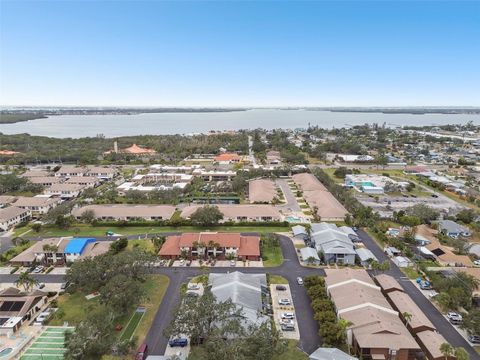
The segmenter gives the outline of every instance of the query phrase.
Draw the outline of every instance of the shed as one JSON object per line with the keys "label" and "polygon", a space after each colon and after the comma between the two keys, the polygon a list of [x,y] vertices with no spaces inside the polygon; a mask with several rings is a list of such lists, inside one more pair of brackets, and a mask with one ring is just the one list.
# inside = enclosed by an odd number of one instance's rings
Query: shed
{"label": "shed", "polygon": [[[305,247],[300,249],[300,254],[304,262],[309,262],[308,259],[310,259],[313,264],[320,264],[320,259],[317,252],[314,248],[309,247]],[[313,261],[312,259],[313,257]]]}
{"label": "shed", "polygon": [[368,266],[370,260],[377,261],[379,260],[376,257],[369,249],[365,248],[359,248],[355,250],[362,266]]}
{"label": "shed", "polygon": [[308,239],[308,232],[305,227],[300,225],[295,225],[297,226],[293,226],[292,229],[293,237],[300,240],[304,240],[304,241]]}

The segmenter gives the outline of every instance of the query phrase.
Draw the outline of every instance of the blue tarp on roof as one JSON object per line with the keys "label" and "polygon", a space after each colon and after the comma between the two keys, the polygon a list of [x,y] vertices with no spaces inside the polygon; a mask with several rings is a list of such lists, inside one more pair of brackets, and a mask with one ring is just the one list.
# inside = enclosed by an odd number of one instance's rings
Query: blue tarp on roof
{"label": "blue tarp on roof", "polygon": [[96,239],[94,238],[74,238],[68,243],[64,251],[65,254],[82,254],[86,246],[90,243],[92,243],[96,241]]}

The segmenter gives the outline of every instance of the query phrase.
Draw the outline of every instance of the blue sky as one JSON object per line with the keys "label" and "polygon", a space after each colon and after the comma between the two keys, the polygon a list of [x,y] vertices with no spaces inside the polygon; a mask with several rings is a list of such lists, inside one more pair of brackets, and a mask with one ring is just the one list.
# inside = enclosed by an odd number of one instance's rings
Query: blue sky
{"label": "blue sky", "polygon": [[480,105],[480,2],[441,1],[307,2],[244,2],[86,1],[82,2],[62,1],[0,1],[0,105],[228,106],[349,106]]}

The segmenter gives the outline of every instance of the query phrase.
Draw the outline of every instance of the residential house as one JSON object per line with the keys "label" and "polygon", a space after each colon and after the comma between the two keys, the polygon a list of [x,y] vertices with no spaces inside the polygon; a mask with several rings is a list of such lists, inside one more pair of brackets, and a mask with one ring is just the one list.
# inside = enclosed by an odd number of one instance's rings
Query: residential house
{"label": "residential house", "polygon": [[173,215],[175,211],[175,206],[169,205],[141,205],[119,204],[110,204],[106,205],[90,205],[77,208],[72,211],[72,215],[77,219],[80,219],[82,215],[85,211],[92,211],[96,219],[103,221],[131,221],[139,219],[149,221],[169,220]]}
{"label": "residential house", "polygon": [[[224,217],[222,222],[228,221],[241,222],[263,222],[282,221],[283,217],[277,208],[271,205],[233,205],[235,204],[225,205],[216,205]],[[198,209],[202,207],[201,205],[191,205],[184,208],[181,213],[181,217],[187,219]]]}
{"label": "residential house", "polygon": [[87,166],[88,170],[86,174],[86,176],[95,177],[101,180],[110,180],[114,178],[117,175],[118,171],[113,167]]}
{"label": "residential house", "polygon": [[10,206],[5,208],[0,209],[0,230],[5,231],[18,224],[27,221],[31,216],[30,210],[24,209],[14,206]]}
{"label": "residential house", "polygon": [[38,196],[30,197],[20,196],[14,203],[13,205],[20,208],[30,210],[32,216],[37,217],[45,214],[52,209],[58,205],[62,201],[58,198],[45,196]]}
{"label": "residential house", "polygon": [[347,340],[353,352],[359,355],[362,359],[369,360],[383,359],[388,360],[415,360],[420,348],[400,319],[398,312],[394,310],[381,292],[381,288],[377,286],[365,270],[356,270],[350,269],[325,269],[326,275],[325,281],[328,294],[333,302],[338,316],[348,322],[347,333]]}
{"label": "residential house", "polygon": [[446,357],[440,350],[441,345],[448,342],[442,335],[435,331],[426,330],[416,334],[417,338],[421,348],[425,355],[428,360],[456,360],[456,357],[452,355]]}
{"label": "residential house", "polygon": [[228,259],[249,260],[256,261],[260,259],[260,240],[259,236],[244,236],[239,233],[228,233],[204,232],[202,233],[184,233],[180,235],[176,235],[168,236],[165,242],[159,252],[160,257],[166,259],[177,259],[182,257],[191,258],[215,258],[221,260]]}
{"label": "residential house", "polygon": [[461,236],[463,237],[467,237],[471,236],[471,233],[469,229],[451,220],[442,220],[438,222],[438,231],[448,236],[453,238],[457,238]]}
{"label": "residential house", "polygon": [[406,257],[402,256],[397,256],[392,259],[392,260],[396,266],[400,268],[404,268],[413,266],[413,264],[411,260]]}
{"label": "residential house", "polygon": [[353,243],[349,236],[334,224],[325,223],[311,224],[311,242],[315,247],[316,251],[322,254],[326,263],[333,263],[353,265],[355,264],[355,258],[356,254]]}
{"label": "residential house", "polygon": [[247,274],[236,271],[229,273],[210,273],[208,281],[212,292],[218,302],[223,302],[230,300],[239,308],[241,308],[243,313],[243,320],[242,324],[245,326],[253,325],[260,325],[271,321],[270,317],[261,314],[263,310],[262,294],[267,292],[267,287],[266,274]]}
{"label": "residential house", "polygon": [[49,177],[53,175],[54,174],[49,171],[43,170],[37,170],[31,169],[33,170],[28,170],[21,174],[22,177],[30,178],[39,177]]}
{"label": "residential house", "polygon": [[6,207],[7,206],[11,204],[16,201],[17,197],[16,196],[4,195],[0,195],[0,208]]}
{"label": "residential house", "polygon": [[381,274],[374,277],[376,282],[380,287],[384,295],[390,293],[388,292],[397,291],[403,291],[404,289],[396,279],[389,275],[383,274]]}
{"label": "residential house", "polygon": [[95,177],[91,176],[72,176],[67,181],[66,179],[65,184],[74,184],[83,186],[86,188],[92,188],[98,185],[99,183],[99,179]]}
{"label": "residential house", "polygon": [[278,200],[277,188],[274,181],[270,179],[258,179],[249,181],[249,187],[248,198],[250,203],[271,203],[276,197]]}
{"label": "residential house", "polygon": [[295,174],[292,178],[296,184],[301,189],[304,198],[312,210],[314,210],[323,220],[330,221],[343,221],[348,212],[345,208],[312,173],[301,173],[299,174]]}
{"label": "residential house", "polygon": [[47,238],[35,242],[32,246],[10,260],[9,263],[15,266],[29,266],[36,264],[62,266],[80,259],[96,256],[105,253],[109,250],[112,241],[98,241],[94,238],[80,238],[63,237],[59,238]]}
{"label": "residential house", "polygon": [[13,287],[10,287],[0,291],[0,335],[10,335],[18,331],[23,323],[33,319],[34,317],[42,308],[47,302],[47,294],[41,291],[37,290],[27,293]]}
{"label": "residential house", "polygon": [[33,177],[29,178],[29,180],[31,183],[41,185],[45,187],[51,186],[55,184],[61,183],[63,180],[62,178],[53,176],[47,176],[45,177]]}
{"label": "residential house", "polygon": [[219,163],[220,164],[229,165],[227,164],[239,163],[241,160],[241,156],[235,153],[223,153],[214,157],[214,161]]}
{"label": "residential house", "polygon": [[44,194],[52,196],[57,196],[63,199],[70,199],[78,197],[85,188],[85,186],[76,184],[58,183],[60,184],[55,184],[49,187],[44,190]]}
{"label": "residential house", "polygon": [[65,166],[61,166],[59,170],[55,172],[55,176],[57,177],[68,178],[74,176],[83,176],[87,173],[88,169],[85,167],[80,167],[69,165],[63,165]]}

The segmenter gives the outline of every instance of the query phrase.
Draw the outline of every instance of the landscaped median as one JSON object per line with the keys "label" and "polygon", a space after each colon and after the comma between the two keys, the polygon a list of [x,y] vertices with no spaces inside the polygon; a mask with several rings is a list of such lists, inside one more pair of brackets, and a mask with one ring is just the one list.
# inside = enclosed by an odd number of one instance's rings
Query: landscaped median
{"label": "landscaped median", "polygon": [[[67,229],[59,228],[54,226],[50,227],[42,227],[39,232],[32,231],[27,234],[32,237],[50,237],[63,236],[90,237],[106,236],[107,232],[111,232],[115,234],[120,234],[124,236],[133,235],[138,235],[162,233],[181,232],[199,232],[206,231],[229,232],[249,232],[264,233],[285,232],[289,230],[289,226],[277,226],[273,225],[269,226],[256,225],[221,225],[210,227],[182,226],[175,227],[171,226],[156,226],[152,224],[152,226],[94,226],[86,224],[74,224]],[[21,228],[23,233],[29,227]]]}

